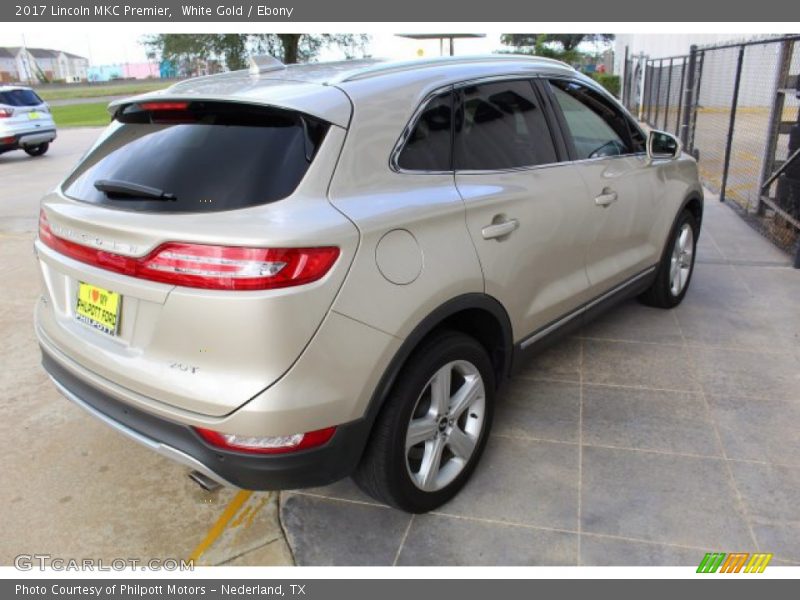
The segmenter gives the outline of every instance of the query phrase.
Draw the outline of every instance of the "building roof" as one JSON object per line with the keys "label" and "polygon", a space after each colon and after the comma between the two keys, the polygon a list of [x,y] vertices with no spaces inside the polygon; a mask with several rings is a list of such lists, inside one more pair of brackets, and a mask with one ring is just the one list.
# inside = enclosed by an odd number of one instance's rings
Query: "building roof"
{"label": "building roof", "polygon": [[[51,49],[30,47],[26,47],[27,51],[35,58],[51,59],[56,58],[62,53],[69,58],[87,60],[87,58],[67,52]],[[12,47],[0,47],[0,57],[16,57],[22,48],[18,46]]]}

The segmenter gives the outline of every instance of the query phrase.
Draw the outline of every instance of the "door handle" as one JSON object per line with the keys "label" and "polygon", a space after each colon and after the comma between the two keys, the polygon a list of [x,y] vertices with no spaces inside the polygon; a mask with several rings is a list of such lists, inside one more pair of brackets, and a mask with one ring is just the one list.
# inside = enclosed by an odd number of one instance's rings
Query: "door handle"
{"label": "door handle", "polygon": [[597,206],[606,207],[612,204],[617,201],[618,197],[617,193],[609,188],[605,188],[601,194],[595,197],[594,201]]}
{"label": "door handle", "polygon": [[503,221],[495,222],[485,227],[481,230],[482,236],[486,240],[502,238],[514,232],[519,226],[519,221],[514,218]]}

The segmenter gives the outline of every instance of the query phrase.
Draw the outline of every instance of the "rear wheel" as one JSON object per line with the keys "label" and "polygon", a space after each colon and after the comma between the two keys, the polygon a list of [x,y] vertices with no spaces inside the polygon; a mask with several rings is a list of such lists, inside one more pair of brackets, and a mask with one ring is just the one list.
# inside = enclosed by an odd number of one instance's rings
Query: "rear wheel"
{"label": "rear wheel", "polygon": [[49,143],[42,143],[35,146],[30,146],[22,148],[27,154],[33,157],[44,155],[48,151],[49,147]]}
{"label": "rear wheel", "polygon": [[432,510],[450,500],[465,484],[480,459],[492,421],[494,392],[494,378],[492,364],[484,348],[473,338],[457,332],[443,332],[425,343],[412,357],[402,370],[392,391],[375,423],[370,441],[362,461],[353,477],[359,487],[377,500],[409,512],[418,513]]}
{"label": "rear wheel", "polygon": [[690,211],[685,210],[680,216],[671,234],[667,250],[658,268],[655,279],[651,287],[640,296],[640,300],[645,304],[656,307],[671,308],[680,304],[688,289],[693,271],[695,259],[698,228],[696,220]]}

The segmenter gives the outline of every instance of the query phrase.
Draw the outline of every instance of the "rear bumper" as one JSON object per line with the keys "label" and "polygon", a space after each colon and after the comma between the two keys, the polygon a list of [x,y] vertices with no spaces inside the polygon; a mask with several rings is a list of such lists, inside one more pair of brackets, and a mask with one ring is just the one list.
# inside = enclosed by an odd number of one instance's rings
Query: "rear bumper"
{"label": "rear bumper", "polygon": [[159,417],[116,399],[93,387],[63,367],[42,348],[42,365],[61,394],[97,418],[133,440],[226,486],[256,490],[291,489],[326,485],[350,475],[357,465],[368,434],[368,427],[365,419],[338,426],[333,438],[324,446],[291,454],[269,456],[244,454],[219,450],[207,444],[191,427]]}
{"label": "rear bumper", "polygon": [[37,130],[24,133],[6,134],[0,132],[0,152],[20,149],[24,147],[36,146],[43,143],[49,143],[56,139],[57,133],[55,129],[50,129],[46,130]]}

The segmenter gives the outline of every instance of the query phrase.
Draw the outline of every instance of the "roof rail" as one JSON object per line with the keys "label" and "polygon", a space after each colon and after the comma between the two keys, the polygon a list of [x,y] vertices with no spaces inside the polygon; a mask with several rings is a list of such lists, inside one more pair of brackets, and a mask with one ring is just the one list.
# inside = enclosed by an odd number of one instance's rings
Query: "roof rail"
{"label": "roof rail", "polygon": [[270,55],[257,55],[250,57],[250,65],[249,70],[250,74],[255,75],[267,72],[282,70],[286,69],[286,65],[276,58]]}
{"label": "roof rail", "polygon": [[444,65],[464,65],[487,62],[544,62],[568,67],[569,65],[560,61],[540,56],[512,54],[494,54],[488,55],[441,57],[403,61],[395,61],[381,62],[346,75],[338,81],[341,83],[361,80],[381,75]]}

